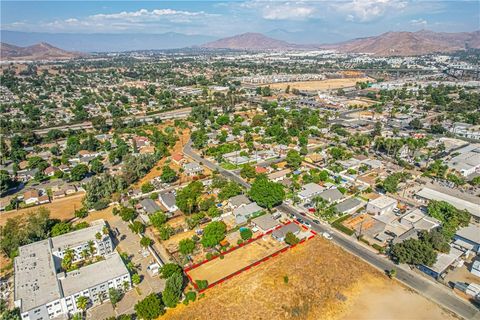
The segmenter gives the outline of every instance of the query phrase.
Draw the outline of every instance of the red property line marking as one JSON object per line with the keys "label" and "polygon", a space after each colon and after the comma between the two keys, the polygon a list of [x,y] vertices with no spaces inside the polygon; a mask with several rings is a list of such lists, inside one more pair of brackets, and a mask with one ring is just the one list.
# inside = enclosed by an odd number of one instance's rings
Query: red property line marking
{"label": "red property line marking", "polygon": [[[202,293],[208,289],[220,284],[233,277],[240,274],[245,271],[249,270],[254,267],[268,260],[273,257],[278,255],[291,249],[298,245],[305,243],[309,240],[315,236],[312,235],[306,239],[302,239],[299,243],[291,246],[288,246],[280,250],[275,252],[270,255],[263,258],[258,261],[254,262],[254,263],[243,268],[223,278],[218,280],[215,282],[208,285],[208,287],[197,292]],[[198,289],[195,283],[194,282],[194,286],[197,290]],[[192,281],[191,277],[187,275],[191,282]]]}
{"label": "red property line marking", "polygon": [[284,226],[289,225],[292,221],[288,221],[287,223],[278,226],[273,229],[261,234],[258,236],[254,238],[249,239],[248,241],[244,242],[241,244],[231,248],[217,256],[215,256],[210,259],[206,259],[200,262],[184,268],[184,271],[190,271],[204,264],[217,258],[221,255],[225,255],[234,251],[242,247],[260,239],[261,238],[272,233],[274,231]]}

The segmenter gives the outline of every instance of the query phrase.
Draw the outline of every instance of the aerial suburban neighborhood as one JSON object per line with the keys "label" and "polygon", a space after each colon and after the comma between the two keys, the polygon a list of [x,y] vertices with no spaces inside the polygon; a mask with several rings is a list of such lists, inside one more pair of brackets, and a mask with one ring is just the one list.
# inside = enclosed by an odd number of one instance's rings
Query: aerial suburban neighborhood
{"label": "aerial suburban neighborhood", "polygon": [[[47,43],[26,47],[2,43],[0,69],[1,150],[0,171],[0,319],[38,320],[57,319],[160,319],[478,319],[480,312],[480,61],[479,32],[439,33],[426,30],[408,33],[416,36],[414,46],[407,32],[390,32],[378,36],[324,45],[292,44],[253,32],[165,49],[156,47],[113,49],[62,50]],[[129,17],[150,22],[153,16],[185,15],[195,20],[199,14],[167,9],[149,11],[143,8]],[[14,43],[15,31],[3,30],[3,34]],[[105,18],[101,15],[86,17],[85,24]],[[287,2],[281,10],[291,11],[293,4]],[[86,35],[75,35],[88,46]]]}

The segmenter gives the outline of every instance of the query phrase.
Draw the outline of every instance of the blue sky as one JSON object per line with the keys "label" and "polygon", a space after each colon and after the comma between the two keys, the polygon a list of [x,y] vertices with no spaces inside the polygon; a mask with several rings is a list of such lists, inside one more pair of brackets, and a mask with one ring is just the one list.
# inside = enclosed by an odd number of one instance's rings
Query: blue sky
{"label": "blue sky", "polygon": [[1,29],[6,30],[44,32],[91,33],[153,33],[176,32],[188,34],[200,34],[221,37],[247,32],[259,32],[282,36],[301,42],[332,42],[358,37],[374,35],[389,31],[414,31],[422,29],[449,32],[480,30],[480,0],[470,1],[370,0],[313,1],[305,0],[290,1],[272,0],[222,1],[54,1],[1,1]]}

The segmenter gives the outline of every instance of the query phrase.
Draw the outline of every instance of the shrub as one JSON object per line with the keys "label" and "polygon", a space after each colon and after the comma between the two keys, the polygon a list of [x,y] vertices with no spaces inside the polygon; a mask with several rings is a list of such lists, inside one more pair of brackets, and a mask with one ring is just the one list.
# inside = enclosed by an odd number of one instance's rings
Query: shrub
{"label": "shrub", "polygon": [[196,280],[196,283],[199,290],[202,290],[207,288],[208,286],[208,281],[206,280]]}

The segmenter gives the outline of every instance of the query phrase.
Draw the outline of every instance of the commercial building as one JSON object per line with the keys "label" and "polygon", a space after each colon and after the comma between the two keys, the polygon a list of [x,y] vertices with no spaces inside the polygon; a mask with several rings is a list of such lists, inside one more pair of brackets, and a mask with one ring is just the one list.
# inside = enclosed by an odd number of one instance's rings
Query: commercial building
{"label": "commercial building", "polygon": [[443,201],[447,202],[452,205],[456,208],[460,210],[467,210],[471,214],[473,222],[480,222],[480,199],[477,197],[471,196],[454,191],[450,189],[438,187],[431,186],[429,187],[425,187],[416,194],[415,198],[426,203],[432,200],[439,201]]}
{"label": "commercial building", "polygon": [[[20,309],[20,313],[23,320],[41,320],[66,318],[78,312],[77,299],[81,296],[87,297],[93,305],[108,298],[108,288],[124,288],[130,285],[130,275],[121,258],[117,252],[113,251],[113,245],[108,235],[102,233],[98,236],[99,226],[102,230],[105,223],[101,220],[94,222],[93,226],[88,228],[23,246],[19,248],[19,254],[14,261],[14,304]],[[61,270],[61,259],[67,249],[75,252],[75,260],[81,260],[77,254],[87,249],[93,255],[97,257],[79,269],[68,272]]]}
{"label": "commercial building", "polygon": [[459,154],[447,162],[448,166],[453,169],[460,173],[465,177],[467,177],[472,174],[476,172],[480,172],[480,144],[470,144],[465,147],[454,152]]}

